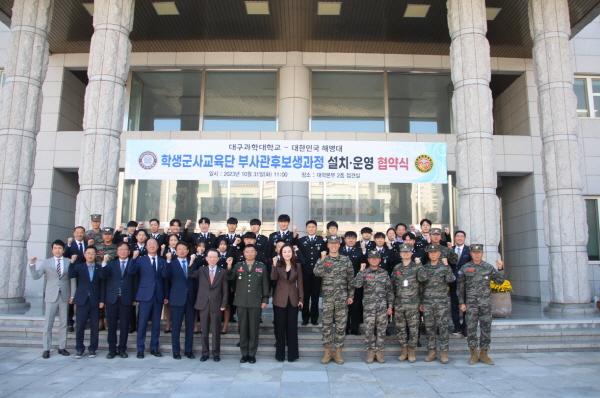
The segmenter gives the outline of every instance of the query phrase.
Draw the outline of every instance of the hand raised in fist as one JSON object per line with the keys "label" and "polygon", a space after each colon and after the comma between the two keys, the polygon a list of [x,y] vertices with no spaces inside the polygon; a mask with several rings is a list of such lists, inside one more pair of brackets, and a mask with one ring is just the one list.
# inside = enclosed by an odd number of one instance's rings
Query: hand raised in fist
{"label": "hand raised in fist", "polygon": [[77,260],[77,254],[76,256],[75,254],[71,256],[71,263],[75,263]]}
{"label": "hand raised in fist", "polygon": [[414,260],[417,265],[421,264],[421,259],[420,257],[416,257],[415,260]]}
{"label": "hand raised in fist", "polygon": [[321,251],[321,259],[323,259],[327,256],[327,252],[325,251]]}
{"label": "hand raised in fist", "polygon": [[166,254],[166,260],[167,262],[171,262],[172,258],[172,254],[169,250]]}
{"label": "hand raised in fist", "polygon": [[134,250],[133,255],[133,259],[137,259],[135,258],[139,257],[140,253],[140,251],[138,250]]}
{"label": "hand raised in fist", "polygon": [[105,263],[105,264],[109,262],[110,260],[110,256],[109,254],[105,254],[103,257],[103,263]]}
{"label": "hand raised in fist", "polygon": [[67,245],[70,246],[72,244],[73,240],[72,236],[71,238],[70,236],[67,241]]}
{"label": "hand raised in fist", "polygon": [[448,266],[448,262],[447,258],[442,258],[442,260],[441,260],[444,265],[447,266]]}
{"label": "hand raised in fist", "polygon": [[233,257],[228,257],[226,261],[227,266],[227,270],[230,270],[232,268],[233,262]]}
{"label": "hand raised in fist", "polygon": [[366,268],[366,263],[361,263],[360,267],[360,271],[364,271]]}
{"label": "hand raised in fist", "polygon": [[187,229],[189,228],[192,223],[193,222],[189,219],[187,220],[186,221],[184,228]]}
{"label": "hand raised in fist", "polygon": [[193,253],[190,257],[190,261],[188,265],[189,269],[190,268],[192,267],[192,263],[195,261],[196,257],[195,253],[194,255]]}
{"label": "hand raised in fist", "polygon": [[239,245],[241,242],[241,238],[237,237],[234,242],[233,245],[234,246],[239,246]]}
{"label": "hand raised in fist", "polygon": [[466,304],[461,304],[459,307],[460,311],[462,312],[466,312],[467,308]]}
{"label": "hand raised in fist", "polygon": [[31,257],[29,263],[31,264],[35,264],[37,261],[37,257],[33,256],[35,257]]}
{"label": "hand raised in fist", "polygon": [[499,271],[500,269],[500,271],[504,269],[504,264],[502,260],[500,259],[499,258],[496,262],[496,266]]}
{"label": "hand raised in fist", "polygon": [[95,243],[94,239],[88,239],[88,243],[87,241],[88,246],[93,246]]}

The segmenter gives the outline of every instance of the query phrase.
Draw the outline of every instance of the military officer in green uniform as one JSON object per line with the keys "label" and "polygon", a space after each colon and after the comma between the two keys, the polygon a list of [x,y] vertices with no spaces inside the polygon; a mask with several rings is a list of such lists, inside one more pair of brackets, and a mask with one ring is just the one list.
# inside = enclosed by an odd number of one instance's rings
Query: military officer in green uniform
{"label": "military officer in green uniform", "polygon": [[418,270],[422,267],[412,261],[413,250],[413,246],[404,242],[400,247],[401,262],[394,267],[391,274],[395,297],[394,306],[394,315],[397,334],[401,347],[401,353],[397,360],[403,361],[408,359],[409,362],[416,362],[415,350],[417,346],[419,322],[420,318],[419,307],[421,303],[421,285],[417,279]]}
{"label": "military officer in green uniform", "polygon": [[[472,244],[470,248],[472,261],[463,265],[458,273],[458,293],[459,307],[462,312],[466,312],[467,318],[467,339],[470,352],[469,364],[474,364],[480,361],[489,365],[493,365],[493,361],[488,355],[489,346],[491,341],[491,325],[492,321],[490,280],[499,284],[504,281],[503,270],[504,266],[501,260],[496,261],[497,268],[482,260],[483,254],[483,244]],[[479,339],[477,334],[478,326],[480,331]]]}
{"label": "military officer in green uniform", "polygon": [[259,329],[261,314],[261,310],[265,308],[268,303],[270,283],[269,278],[268,269],[266,265],[260,262],[256,261],[257,251],[255,245],[246,245],[243,251],[244,257],[244,261],[237,262],[234,266],[232,257],[227,259],[227,265],[228,279],[235,284],[236,295],[233,303],[237,308],[239,323],[240,344],[241,356],[240,363],[256,363],[255,357],[258,345]]}
{"label": "military officer in green uniform", "polygon": [[327,239],[327,247],[329,254],[322,252],[322,257],[316,264],[313,270],[314,276],[322,278],[322,284],[321,291],[323,299],[322,330],[324,352],[321,362],[326,365],[332,359],[338,364],[343,364],[342,349],[344,343],[347,318],[348,305],[352,305],[355,290],[352,284],[354,277],[354,270],[351,260],[346,256],[341,255],[339,251],[341,240],[337,235],[330,235]]}
{"label": "military officer in green uniform", "polygon": [[[97,250],[96,255],[96,262],[101,263],[104,261],[109,262],[113,260],[116,256],[116,246],[113,242],[113,236],[114,232],[113,228],[106,227],[102,229],[102,240],[96,243],[95,246]],[[109,257],[105,257],[106,254]]]}
{"label": "military officer in green uniform", "polygon": [[[101,214],[93,214],[90,216],[91,220],[91,228],[86,231],[86,237],[88,245],[96,245],[102,242],[102,230],[100,226],[101,222]],[[90,242],[91,239],[94,242]]]}

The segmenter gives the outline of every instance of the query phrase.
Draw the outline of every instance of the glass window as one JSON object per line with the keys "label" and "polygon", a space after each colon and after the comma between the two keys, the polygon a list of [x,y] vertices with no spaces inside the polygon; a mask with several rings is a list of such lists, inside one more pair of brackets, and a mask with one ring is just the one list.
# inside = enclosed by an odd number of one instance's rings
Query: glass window
{"label": "glass window", "polygon": [[157,217],[160,213],[161,191],[161,185],[162,181],[158,180],[139,180],[138,183],[136,211],[136,220],[149,220],[150,218]]}
{"label": "glass window", "polygon": [[383,73],[335,72],[312,72],[312,92],[311,131],[366,132],[385,132],[384,84]]}
{"label": "glass window", "polygon": [[443,133],[451,133],[450,122],[452,86],[450,76],[445,74],[423,74],[401,73],[388,73],[389,99],[389,131],[393,132],[430,134]]}
{"label": "glass window", "polygon": [[159,71],[155,72],[133,72],[132,77],[129,113],[128,131],[173,131],[186,130],[197,131],[199,127],[201,76],[201,72],[195,71],[172,71],[166,72]]}
{"label": "glass window", "polygon": [[207,72],[203,121],[203,131],[276,131],[276,72],[215,72]]}
{"label": "glass window", "polygon": [[262,215],[261,219],[262,223],[262,229],[267,230],[274,230],[275,228],[276,209],[277,189],[277,182],[273,181],[263,181],[262,184]]}
{"label": "glass window", "polygon": [[595,117],[600,117],[600,79],[591,79],[592,85],[592,91],[595,114]]}
{"label": "glass window", "polygon": [[577,99],[577,115],[580,117],[589,117],[589,112],[588,99],[586,79],[582,78],[576,78],[574,81],[574,89]]}
{"label": "glass window", "polygon": [[227,198],[228,192],[227,181],[211,181],[209,182],[201,183],[202,189],[199,190],[198,198],[199,202],[198,206],[199,210],[196,219],[203,215],[207,215],[212,221],[220,222],[224,223],[227,218]]}
{"label": "glass window", "polygon": [[132,219],[133,211],[133,200],[135,184],[135,180],[123,180],[123,184],[121,214],[121,223],[126,223]]}
{"label": "glass window", "polygon": [[253,218],[260,218],[260,211],[259,207],[260,195],[259,181],[230,181],[230,193],[229,216],[238,218],[238,220],[249,220]]}
{"label": "glass window", "polygon": [[598,210],[599,200],[597,199],[586,199],[585,201],[586,205],[588,230],[589,235],[587,247],[588,255],[589,260],[594,261],[600,260],[600,236],[599,231],[600,227]]}

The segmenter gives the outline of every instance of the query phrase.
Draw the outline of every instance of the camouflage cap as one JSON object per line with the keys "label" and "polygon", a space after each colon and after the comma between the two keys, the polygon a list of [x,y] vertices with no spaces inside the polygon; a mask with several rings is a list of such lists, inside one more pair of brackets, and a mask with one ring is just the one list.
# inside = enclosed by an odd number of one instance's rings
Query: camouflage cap
{"label": "camouflage cap", "polygon": [[327,237],[327,243],[341,243],[341,242],[340,238],[336,235],[330,235],[328,236]]}
{"label": "camouflage cap", "polygon": [[441,251],[441,245],[437,244],[428,244],[425,249],[425,252],[429,253],[430,252],[439,251],[437,252]]}
{"label": "camouflage cap", "polygon": [[101,221],[101,215],[99,214],[92,214],[90,215],[91,221],[97,222]]}
{"label": "camouflage cap", "polygon": [[399,251],[402,252],[411,252],[411,254],[413,250],[413,246],[409,244],[405,243],[404,243],[400,245]]}
{"label": "camouflage cap", "polygon": [[368,252],[368,258],[381,258],[380,252],[376,250],[372,250]]}
{"label": "camouflage cap", "polygon": [[441,235],[442,232],[440,228],[432,228],[430,234],[433,235]]}
{"label": "camouflage cap", "polygon": [[106,227],[102,229],[102,233],[104,234],[108,234],[112,235],[114,233],[114,229],[110,227]]}
{"label": "camouflage cap", "polygon": [[483,252],[484,250],[484,246],[485,245],[476,243],[477,244],[471,244],[470,247],[470,251],[473,252]]}

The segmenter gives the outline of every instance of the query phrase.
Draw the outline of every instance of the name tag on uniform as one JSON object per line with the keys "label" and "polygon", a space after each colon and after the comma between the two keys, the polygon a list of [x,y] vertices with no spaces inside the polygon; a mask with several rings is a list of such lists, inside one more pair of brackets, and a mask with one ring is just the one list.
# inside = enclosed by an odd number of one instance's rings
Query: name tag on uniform
{"label": "name tag on uniform", "polygon": [[256,268],[256,272],[258,273],[262,273],[263,272],[262,268]]}
{"label": "name tag on uniform", "polygon": [[334,264],[331,262],[324,262],[324,266],[326,267],[330,267]]}
{"label": "name tag on uniform", "polygon": [[408,287],[409,283],[409,282],[406,278],[403,282],[403,287]]}
{"label": "name tag on uniform", "polygon": [[241,268],[238,268],[237,272],[240,273],[242,273],[244,271],[243,267],[239,267]]}
{"label": "name tag on uniform", "polygon": [[375,279],[375,276],[373,275],[367,275],[365,278],[369,280],[371,280]]}
{"label": "name tag on uniform", "polygon": [[465,272],[472,273],[476,270],[475,269],[470,267],[468,268],[467,269],[466,267]]}
{"label": "name tag on uniform", "polygon": [[403,274],[399,271],[396,271],[395,274],[396,276],[400,276]]}

